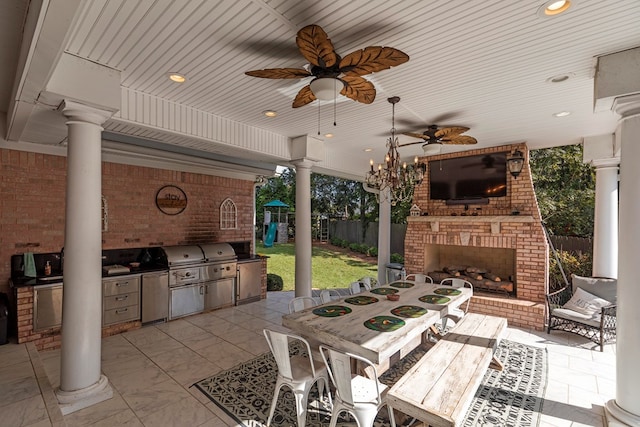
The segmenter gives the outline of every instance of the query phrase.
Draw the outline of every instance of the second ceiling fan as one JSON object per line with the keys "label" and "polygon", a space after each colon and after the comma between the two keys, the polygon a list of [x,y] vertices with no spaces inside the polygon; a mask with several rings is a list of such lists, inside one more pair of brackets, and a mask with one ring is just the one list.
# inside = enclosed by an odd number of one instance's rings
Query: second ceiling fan
{"label": "second ceiling fan", "polygon": [[422,141],[413,142],[401,144],[398,146],[405,146],[417,144],[444,144],[467,145],[476,144],[477,140],[471,136],[463,135],[463,133],[469,131],[468,127],[459,126],[439,127],[436,125],[429,125],[425,131],[421,133],[415,132],[401,132],[405,135],[424,140]]}
{"label": "second ceiling fan", "polygon": [[320,93],[323,89],[328,91],[331,95],[331,100],[340,87],[340,94],[359,102],[369,104],[374,101],[376,94],[374,84],[361,76],[387,69],[409,61],[409,56],[397,49],[389,47],[369,46],[351,53],[343,58],[336,53],[332,43],[325,31],[319,25],[308,25],[298,31],[296,39],[296,43],[301,53],[310,65],[310,69],[300,68],[280,68],[256,70],[244,72],[249,76],[274,79],[297,79],[307,77],[315,77],[312,81],[298,92],[292,104],[294,109],[306,105],[319,98],[324,99]]}

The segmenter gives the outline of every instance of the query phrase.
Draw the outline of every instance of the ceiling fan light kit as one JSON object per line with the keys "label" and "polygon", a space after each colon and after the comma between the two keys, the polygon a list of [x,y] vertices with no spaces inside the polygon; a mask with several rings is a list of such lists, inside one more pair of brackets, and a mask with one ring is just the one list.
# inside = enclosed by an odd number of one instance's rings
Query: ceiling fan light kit
{"label": "ceiling fan light kit", "polygon": [[344,88],[345,84],[340,79],[334,78],[315,78],[309,85],[311,90],[318,100],[335,100]]}
{"label": "ceiling fan light kit", "polygon": [[392,97],[387,99],[392,105],[392,122],[391,135],[387,142],[388,150],[383,163],[378,164],[377,168],[374,167],[374,161],[370,159],[370,170],[365,177],[365,183],[369,188],[373,188],[379,190],[378,199],[388,197],[390,204],[395,205],[399,202],[411,201],[415,186],[422,182],[426,168],[425,164],[419,163],[417,155],[414,159],[414,165],[409,165],[401,160],[398,150],[398,140],[395,134],[395,104],[400,101],[400,97]]}

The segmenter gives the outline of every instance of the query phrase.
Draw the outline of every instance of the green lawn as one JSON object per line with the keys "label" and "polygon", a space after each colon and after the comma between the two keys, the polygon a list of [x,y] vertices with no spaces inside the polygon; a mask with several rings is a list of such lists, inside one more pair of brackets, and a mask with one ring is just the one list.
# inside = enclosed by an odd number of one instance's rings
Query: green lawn
{"label": "green lawn", "polygon": [[[312,255],[312,288],[324,289],[329,288],[345,288],[352,282],[366,276],[377,277],[377,265],[365,262],[357,258],[322,247],[313,246]],[[293,243],[283,244],[276,244],[272,247],[266,248],[259,242],[256,249],[258,254],[269,256],[267,263],[267,273],[277,274],[283,278],[284,286],[283,290],[294,290],[295,274],[295,247]]]}

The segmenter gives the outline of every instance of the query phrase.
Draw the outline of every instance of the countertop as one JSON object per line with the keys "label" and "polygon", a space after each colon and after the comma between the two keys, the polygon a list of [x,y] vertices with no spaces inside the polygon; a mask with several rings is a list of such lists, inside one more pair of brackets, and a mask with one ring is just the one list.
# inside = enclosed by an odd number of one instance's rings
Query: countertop
{"label": "countertop", "polygon": [[[12,287],[40,286],[56,284],[59,284],[63,282],[62,272],[58,272],[54,271],[50,276],[28,277],[23,276],[11,278],[10,283]],[[164,266],[151,265],[147,266],[143,266],[136,268],[130,268],[130,271],[121,273],[108,275],[102,272],[102,278],[111,278],[123,276],[140,274],[163,271],[168,271],[168,268]]]}
{"label": "countertop", "polygon": [[241,257],[239,256],[237,261],[238,263],[255,262],[259,261],[265,258],[268,258],[268,256],[260,255],[256,254],[252,254],[250,255],[246,255]]}

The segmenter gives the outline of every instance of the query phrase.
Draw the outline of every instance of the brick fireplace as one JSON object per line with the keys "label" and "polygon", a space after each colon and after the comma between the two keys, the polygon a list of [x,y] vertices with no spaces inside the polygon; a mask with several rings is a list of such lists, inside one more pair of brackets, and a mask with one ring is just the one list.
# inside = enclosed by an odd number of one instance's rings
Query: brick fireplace
{"label": "brick fireplace", "polygon": [[548,248],[540,219],[540,215],[528,166],[528,151],[525,143],[486,149],[439,155],[420,159],[425,162],[455,157],[502,152],[513,152],[516,148],[525,153],[525,167],[516,180],[507,172],[507,196],[489,199],[489,203],[481,206],[471,205],[447,205],[443,200],[429,200],[428,172],[425,180],[416,190],[413,203],[420,208],[420,216],[409,216],[405,242],[405,267],[409,273],[418,272],[426,273],[450,265],[473,265],[489,269],[494,273],[513,282],[513,292],[498,294],[475,290],[469,311],[506,317],[512,326],[527,327],[543,331],[545,319],[544,299],[548,284]]}

